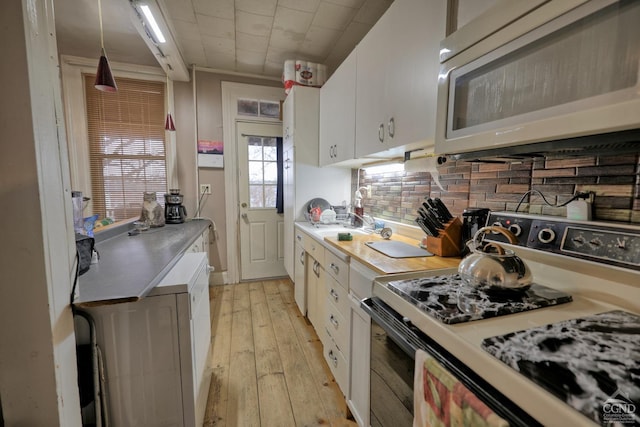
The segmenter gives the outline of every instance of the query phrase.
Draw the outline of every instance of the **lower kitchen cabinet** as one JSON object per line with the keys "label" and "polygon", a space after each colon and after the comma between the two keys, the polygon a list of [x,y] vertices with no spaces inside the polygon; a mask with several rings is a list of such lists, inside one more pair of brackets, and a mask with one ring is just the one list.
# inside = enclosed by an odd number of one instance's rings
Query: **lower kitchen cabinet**
{"label": "lower kitchen cabinet", "polygon": [[350,295],[349,293],[350,310],[349,314],[350,320],[350,348],[349,393],[347,397],[347,404],[359,426],[370,426],[370,372],[371,318],[360,306],[360,300],[371,297],[373,283],[376,273],[356,261],[351,260],[349,273]]}
{"label": "lower kitchen cabinet", "polygon": [[202,426],[211,377],[208,364],[211,338],[208,276],[209,272],[205,253],[187,253],[148,296],[134,302],[95,307],[85,310],[93,317],[96,328],[96,338],[104,356],[108,407],[111,424],[115,426]]}
{"label": "lower kitchen cabinet", "polygon": [[306,277],[307,299],[307,316],[322,341],[325,334],[320,333],[324,328],[323,324],[324,320],[325,306],[324,276],[325,272],[321,263],[313,258],[307,250],[306,261]]}

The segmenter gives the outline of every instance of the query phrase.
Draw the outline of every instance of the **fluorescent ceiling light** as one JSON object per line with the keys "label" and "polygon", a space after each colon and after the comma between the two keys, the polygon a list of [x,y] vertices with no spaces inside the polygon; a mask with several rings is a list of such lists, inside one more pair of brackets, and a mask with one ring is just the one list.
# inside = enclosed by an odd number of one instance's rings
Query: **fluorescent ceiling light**
{"label": "fluorescent ceiling light", "polygon": [[157,23],[148,5],[140,5],[140,9],[143,13],[152,29],[159,43],[165,43],[166,40]]}

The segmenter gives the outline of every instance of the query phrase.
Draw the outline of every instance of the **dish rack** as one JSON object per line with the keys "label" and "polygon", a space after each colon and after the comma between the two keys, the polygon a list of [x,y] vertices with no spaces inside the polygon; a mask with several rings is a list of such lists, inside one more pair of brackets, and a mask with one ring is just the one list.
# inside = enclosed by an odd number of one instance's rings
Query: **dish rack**
{"label": "dish rack", "polygon": [[317,221],[313,221],[312,217],[311,217],[310,213],[306,212],[304,212],[304,216],[306,220],[310,223],[314,224],[318,223],[323,224],[342,224],[349,221],[349,213],[336,213],[335,220],[330,222]]}

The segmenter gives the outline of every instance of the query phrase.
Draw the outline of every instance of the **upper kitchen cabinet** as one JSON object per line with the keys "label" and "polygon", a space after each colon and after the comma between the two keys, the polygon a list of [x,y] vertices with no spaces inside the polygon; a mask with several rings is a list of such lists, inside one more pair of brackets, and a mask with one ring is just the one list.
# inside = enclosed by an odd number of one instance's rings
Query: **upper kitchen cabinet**
{"label": "upper kitchen cabinet", "polygon": [[403,156],[405,150],[433,146],[434,141],[440,41],[445,37],[445,28],[447,17],[446,2],[438,0],[396,0],[356,48],[357,63],[356,78],[356,133],[355,158],[372,157],[388,158]]}
{"label": "upper kitchen cabinet", "polygon": [[302,86],[294,86],[284,102],[283,109],[283,175],[284,257],[285,269],[294,281],[294,221],[305,221],[308,202],[315,198],[323,198],[334,206],[350,199],[351,174],[349,169],[328,167],[322,169],[318,165],[320,89]]}
{"label": "upper kitchen cabinet", "polygon": [[355,149],[356,87],[356,50],[350,54],[321,88],[320,99],[320,134],[319,157],[320,166],[335,164],[354,159]]}

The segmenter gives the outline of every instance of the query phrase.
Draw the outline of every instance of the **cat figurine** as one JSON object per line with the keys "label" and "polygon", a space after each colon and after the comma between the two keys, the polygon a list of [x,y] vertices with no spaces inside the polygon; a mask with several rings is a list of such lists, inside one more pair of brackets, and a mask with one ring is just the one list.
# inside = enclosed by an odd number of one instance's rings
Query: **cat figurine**
{"label": "cat figurine", "polygon": [[140,221],[147,223],[151,227],[161,227],[165,225],[165,221],[163,209],[157,201],[155,192],[143,192],[143,202],[141,214]]}

